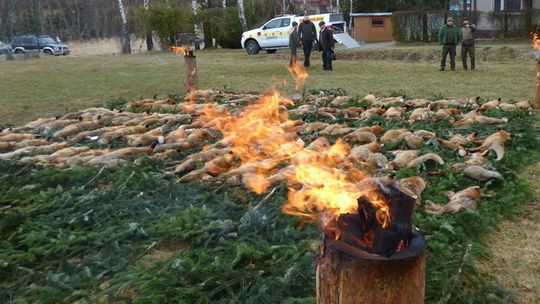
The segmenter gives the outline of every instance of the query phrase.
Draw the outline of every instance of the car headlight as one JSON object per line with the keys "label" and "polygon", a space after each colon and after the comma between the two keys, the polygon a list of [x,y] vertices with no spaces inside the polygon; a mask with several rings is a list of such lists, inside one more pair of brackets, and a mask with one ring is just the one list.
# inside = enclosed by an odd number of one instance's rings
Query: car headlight
{"label": "car headlight", "polygon": [[56,47],[55,45],[54,50],[59,50],[60,49],[57,45]]}

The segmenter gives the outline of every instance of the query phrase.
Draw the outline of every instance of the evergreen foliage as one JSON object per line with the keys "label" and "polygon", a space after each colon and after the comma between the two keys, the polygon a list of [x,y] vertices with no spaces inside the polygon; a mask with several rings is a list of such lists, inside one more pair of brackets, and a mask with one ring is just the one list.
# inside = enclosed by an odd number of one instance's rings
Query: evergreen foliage
{"label": "evergreen foliage", "polygon": [[[315,269],[313,262],[321,232],[315,225],[302,226],[299,219],[281,213],[281,207],[286,199],[287,188],[279,185],[271,196],[258,196],[239,187],[215,184],[178,184],[175,176],[164,174],[163,164],[144,160],[140,166],[128,165],[116,168],[40,168],[1,161],[0,169],[0,303],[61,303],[78,301],[82,303],[116,302],[157,303],[315,303]],[[416,211],[413,222],[427,238],[426,303],[513,303],[512,295],[500,287],[488,284],[489,275],[478,271],[475,265],[477,259],[489,254],[488,245],[481,242],[481,237],[492,230],[502,218],[518,215],[523,205],[534,198],[531,189],[517,174],[521,168],[540,159],[540,140],[537,117],[523,111],[511,113],[494,110],[486,114],[495,117],[509,117],[505,128],[514,135],[507,145],[505,158],[497,163],[490,154],[490,165],[504,175],[504,181],[481,183],[482,192],[487,195],[479,201],[477,209],[437,216],[426,214],[421,207]],[[395,173],[397,178],[421,174],[429,183],[421,199],[442,203],[448,200],[443,191],[460,189],[477,184],[449,167],[460,159],[433,140],[423,148],[424,152],[432,151],[441,154],[447,162],[437,175],[429,175],[425,168],[400,170]],[[369,121],[350,124],[356,126],[380,124],[384,130],[401,127],[431,130],[445,136],[450,132],[466,134],[474,129],[482,138],[496,131],[496,127],[475,125],[470,129],[457,129],[447,122],[421,121],[411,125],[405,120],[386,120],[378,117]],[[350,98],[350,105],[359,105],[359,98]]]}

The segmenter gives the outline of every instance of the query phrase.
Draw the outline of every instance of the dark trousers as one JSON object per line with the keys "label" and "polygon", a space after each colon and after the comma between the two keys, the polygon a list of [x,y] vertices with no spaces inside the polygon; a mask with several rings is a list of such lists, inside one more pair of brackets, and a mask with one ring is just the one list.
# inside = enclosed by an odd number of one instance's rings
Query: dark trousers
{"label": "dark trousers", "polygon": [[296,49],[294,50],[291,49],[291,55],[290,62],[289,66],[292,67],[296,64],[297,60],[297,54]]}
{"label": "dark trousers", "polygon": [[440,64],[441,69],[444,69],[446,65],[446,60],[448,53],[450,56],[450,66],[453,71],[455,68],[456,47],[456,45],[443,45],[442,49],[442,53],[441,66]]}
{"label": "dark trousers", "polygon": [[467,54],[469,55],[471,63],[471,69],[475,70],[475,49],[474,45],[469,46],[465,45],[462,45],[461,50],[461,55],[462,59],[463,67],[466,71],[467,67]]}
{"label": "dark trousers", "polygon": [[313,41],[309,40],[310,41],[302,41],[303,46],[304,58],[304,65],[305,67],[309,67],[310,65],[310,53],[311,55]]}
{"label": "dark trousers", "polygon": [[326,70],[332,70],[332,52],[331,50],[325,51],[323,49],[322,53],[323,69]]}

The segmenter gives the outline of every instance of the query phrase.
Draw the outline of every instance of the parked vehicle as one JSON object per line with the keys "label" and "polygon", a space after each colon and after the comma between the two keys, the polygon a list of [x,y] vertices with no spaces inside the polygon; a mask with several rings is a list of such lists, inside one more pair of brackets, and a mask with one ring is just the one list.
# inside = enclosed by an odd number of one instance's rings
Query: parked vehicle
{"label": "parked vehicle", "polygon": [[68,46],[57,41],[49,36],[45,35],[18,35],[13,38],[11,44],[14,54],[22,54],[28,51],[33,50],[40,50],[44,53],[50,55],[70,55],[70,50]]}
{"label": "parked vehicle", "polygon": [[[295,21],[300,24],[304,18],[304,16],[294,15],[283,15],[270,20],[260,27],[243,33],[241,40],[242,47],[251,55],[259,53],[260,50],[265,50],[269,53],[274,53],[277,49],[284,48],[288,48],[288,44],[289,34],[292,27],[292,22]],[[334,13],[330,14],[321,14],[308,16],[309,18],[315,25],[318,33],[319,30],[318,23],[323,20],[327,25],[331,25],[335,33],[346,33],[346,24],[343,18],[342,14]],[[334,38],[340,43],[338,36]]]}
{"label": "parked vehicle", "polygon": [[0,55],[11,53],[12,50],[10,45],[8,44],[7,44],[0,42]]}

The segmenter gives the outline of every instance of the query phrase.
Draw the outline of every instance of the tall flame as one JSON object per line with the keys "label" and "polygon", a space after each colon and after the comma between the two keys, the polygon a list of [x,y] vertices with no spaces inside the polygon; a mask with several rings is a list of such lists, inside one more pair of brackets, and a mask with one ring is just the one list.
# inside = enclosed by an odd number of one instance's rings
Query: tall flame
{"label": "tall flame", "polygon": [[[304,122],[289,120],[287,106],[294,104],[291,100],[282,96],[275,87],[260,98],[258,102],[245,107],[243,111],[235,114],[227,111],[219,111],[214,104],[207,104],[204,109],[204,114],[201,118],[212,128],[221,132],[223,136],[222,143],[230,145],[232,153],[240,162],[240,166],[228,173],[241,175],[243,183],[251,190],[260,194],[265,192],[272,184],[271,177],[281,174],[289,186],[288,202],[283,206],[283,212],[313,220],[320,219],[325,224],[330,220],[342,214],[358,212],[358,198],[366,196],[377,209],[377,219],[383,227],[387,227],[390,220],[388,208],[384,200],[377,195],[374,184],[368,174],[358,168],[349,156],[350,146],[339,138],[333,146],[328,143],[318,146],[306,146],[296,132],[294,127]],[[296,65],[289,69],[297,83],[297,89],[304,84],[308,74],[302,67]]]}
{"label": "tall flame", "polygon": [[538,51],[540,51],[540,40],[537,33],[534,33],[533,36],[533,48]]}
{"label": "tall flame", "polygon": [[297,63],[292,64],[294,65],[288,67],[288,70],[291,75],[296,82],[295,90],[299,90],[305,83],[308,77],[308,74],[306,69],[302,66]]}
{"label": "tall flame", "polygon": [[181,54],[185,56],[189,55],[189,50],[187,48],[175,46],[173,46],[172,45],[171,50],[174,54]]}

